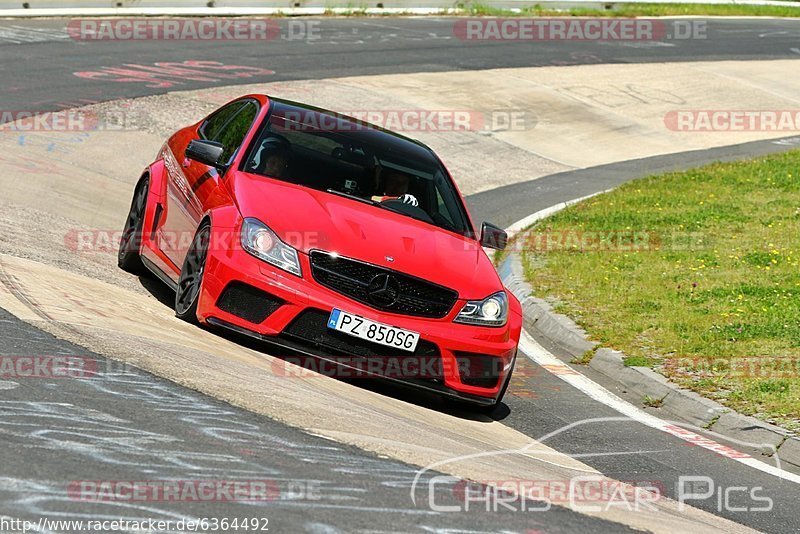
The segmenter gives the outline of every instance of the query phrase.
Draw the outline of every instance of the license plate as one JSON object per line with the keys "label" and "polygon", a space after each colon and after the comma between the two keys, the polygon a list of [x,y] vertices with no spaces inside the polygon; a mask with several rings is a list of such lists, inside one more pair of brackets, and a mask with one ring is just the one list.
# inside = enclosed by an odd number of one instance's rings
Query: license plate
{"label": "license plate", "polygon": [[380,323],[337,309],[333,309],[329,318],[328,327],[352,336],[379,344],[411,352],[415,351],[420,334]]}

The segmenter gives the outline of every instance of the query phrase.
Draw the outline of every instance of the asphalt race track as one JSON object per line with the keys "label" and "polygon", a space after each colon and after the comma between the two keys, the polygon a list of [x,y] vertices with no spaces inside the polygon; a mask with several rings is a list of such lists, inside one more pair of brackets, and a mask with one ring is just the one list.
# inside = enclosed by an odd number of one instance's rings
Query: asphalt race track
{"label": "asphalt race track", "polygon": [[[546,512],[437,512],[408,498],[417,467],[325,439],[235,407],[96,354],[42,332],[0,309],[0,355],[43,354],[88,356],[108,380],[66,380],[14,382],[0,380],[0,517],[75,519],[133,517],[269,517],[273,531],[326,533],[359,531],[496,532],[613,532],[629,530],[621,525],[556,506]],[[564,65],[698,61],[800,59],[800,22],[777,20],[708,20],[708,39],[660,43],[512,42],[463,42],[453,36],[453,18],[332,18],[319,21],[320,39],[278,39],[258,44],[243,42],[79,42],[64,35],[64,21],[0,21],[1,102],[4,110],[56,110],[105,101],[235,84],[362,75]],[[547,436],[546,444],[619,481],[659,481],[666,496],[677,500],[676,482],[685,475],[711,477],[718,488],[755,488],[775,504],[770,512],[754,512],[751,494],[735,493],[725,507],[715,498],[690,501],[692,506],[759,531],[796,532],[800,527],[796,509],[800,494],[798,485],[740,464],[618,415],[615,410],[575,389],[521,354],[514,386],[493,418],[535,440]],[[474,217],[507,226],[540,209],[595,192],[650,173],[787,150],[796,145],[795,140],[780,143],[768,140],[688,153],[661,156],[562,173],[471,195],[467,200]],[[138,506],[78,502],[63,489],[76,480],[171,479],[225,478],[272,479],[287,496],[265,504],[217,502],[191,505],[155,501]],[[210,75],[203,80],[133,75],[159,63],[182,63],[190,60],[251,68],[242,79]],[[386,395],[439,410],[452,410],[423,395],[381,383],[365,386]],[[624,398],[617,386],[587,371],[587,375]],[[454,484],[442,485],[442,502],[452,499]],[[316,491],[323,497],[309,505],[302,492]],[[756,445],[736,444],[741,450],[762,457]],[[781,468],[798,473],[800,466],[782,464]],[[282,29],[288,33],[290,21],[281,19]],[[423,483],[440,474],[427,471]]]}
{"label": "asphalt race track", "polygon": [[290,38],[289,21],[281,21],[282,37],[256,44],[249,42],[211,42],[207,43],[143,41],[75,41],[65,34],[63,21],[0,21],[0,56],[3,62],[3,104],[8,109],[55,109],[66,104],[157,94],[170,89],[186,89],[233,84],[230,79],[205,82],[171,78],[169,87],[148,87],[153,83],[115,82],[112,76],[94,76],[91,84],[75,76],[74,72],[101,72],[105,69],[127,65],[152,65],[157,62],[211,61],[270,70],[275,74],[247,79],[242,82],[291,80],[392,73],[451,71],[530,66],[716,60],[735,59],[756,60],[794,58],[799,55],[797,26],[793,21],[771,20],[712,20],[708,22],[707,39],[650,43],[622,42],[603,44],[576,41],[526,42],[490,41],[463,41],[454,36],[452,19],[441,18],[379,19],[326,19],[320,22],[318,39]]}
{"label": "asphalt race track", "polygon": [[[3,472],[0,481],[0,498],[4,515],[34,519],[40,517],[75,519],[141,517],[177,520],[190,517],[267,517],[272,531],[337,532],[373,529],[378,515],[390,530],[409,531],[418,528],[440,531],[454,528],[492,531],[498,519],[475,509],[471,513],[443,514],[412,506],[407,489],[418,468],[364,453],[254,415],[102,357],[91,356],[108,380],[61,380],[3,392],[2,455]],[[290,494],[287,498],[272,501],[254,513],[254,504],[243,502],[192,503],[188,506],[154,502],[132,508],[127,504],[81,502],[64,493],[64,480],[126,480],[133,469],[143,479],[203,480],[240,478],[272,481],[277,491]],[[622,532],[628,529],[560,508],[529,517],[512,513],[499,514],[506,529],[523,531],[537,526],[552,532],[571,532],[588,528],[600,532]],[[39,332],[2,311],[3,352],[86,356],[86,351]],[[451,503],[453,484],[440,484],[440,503]],[[423,485],[440,474],[433,472],[422,478]],[[66,446],[66,442],[83,442],[84,447]],[[309,505],[309,494],[323,497]],[[86,471],[87,461],[100,468]],[[36,447],[35,459],[30,457],[29,447]]]}

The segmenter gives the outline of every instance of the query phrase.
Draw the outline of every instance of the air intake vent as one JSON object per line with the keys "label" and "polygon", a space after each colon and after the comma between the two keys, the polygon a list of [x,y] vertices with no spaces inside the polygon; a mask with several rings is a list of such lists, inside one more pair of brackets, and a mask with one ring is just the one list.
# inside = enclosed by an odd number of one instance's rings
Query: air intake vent
{"label": "air intake vent", "polygon": [[247,284],[239,282],[232,282],[224,290],[217,302],[217,308],[255,324],[260,324],[280,307],[284,302],[280,299]]}

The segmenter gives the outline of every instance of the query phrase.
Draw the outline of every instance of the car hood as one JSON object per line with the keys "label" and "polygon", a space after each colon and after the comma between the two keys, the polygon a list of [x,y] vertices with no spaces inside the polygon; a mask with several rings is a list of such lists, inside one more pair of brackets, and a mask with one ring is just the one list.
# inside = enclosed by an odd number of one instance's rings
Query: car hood
{"label": "car hood", "polygon": [[457,291],[461,299],[481,299],[504,288],[493,265],[479,244],[475,241],[403,215],[317,190],[245,173],[239,173],[232,185],[237,206],[244,217],[254,217],[266,224],[285,242],[305,253],[317,248],[415,276]]}

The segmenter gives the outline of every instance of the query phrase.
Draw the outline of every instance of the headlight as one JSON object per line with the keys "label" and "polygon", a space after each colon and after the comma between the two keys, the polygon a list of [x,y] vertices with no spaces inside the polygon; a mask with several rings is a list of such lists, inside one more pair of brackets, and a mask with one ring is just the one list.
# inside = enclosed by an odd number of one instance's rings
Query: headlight
{"label": "headlight", "polygon": [[297,252],[294,248],[282,242],[274,232],[255,218],[248,218],[243,221],[241,236],[241,244],[246,251],[260,259],[277,267],[298,276],[303,276]]}
{"label": "headlight", "polygon": [[479,325],[494,326],[502,326],[506,324],[508,313],[508,300],[506,292],[502,291],[492,295],[481,301],[468,301],[464,306],[455,319],[456,322]]}

